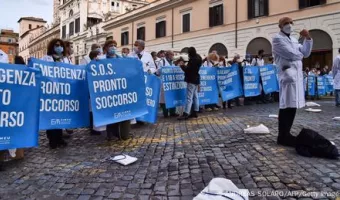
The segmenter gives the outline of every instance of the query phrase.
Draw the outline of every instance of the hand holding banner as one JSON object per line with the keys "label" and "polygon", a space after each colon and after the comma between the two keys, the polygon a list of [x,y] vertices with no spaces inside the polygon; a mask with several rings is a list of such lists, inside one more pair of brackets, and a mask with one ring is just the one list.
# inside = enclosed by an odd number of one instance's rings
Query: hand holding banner
{"label": "hand holding banner", "polygon": [[94,117],[94,124],[96,127],[133,119],[147,114],[146,98],[145,91],[145,79],[142,64],[138,59],[122,58],[113,58],[115,59],[95,60],[90,62],[87,66],[87,72],[89,89],[90,93],[92,110]]}
{"label": "hand holding banner", "polygon": [[151,74],[145,73],[144,75],[145,79],[146,89],[146,105],[147,103],[148,114],[142,116],[138,118],[137,117],[137,121],[141,121],[154,124],[157,122],[158,111],[160,94],[161,80],[156,76]]}
{"label": "hand holding banner", "polygon": [[31,147],[38,146],[39,118],[39,99],[40,87],[41,71],[36,69],[29,68],[22,65],[13,65],[0,63],[0,150]]}
{"label": "hand holding banner", "polygon": [[200,74],[200,90],[198,94],[199,100],[199,105],[203,105],[216,104],[218,103],[218,99],[219,91],[218,93],[217,73],[217,68],[213,67],[201,67],[199,72]]}
{"label": "hand holding banner", "polygon": [[48,62],[32,58],[30,60],[29,66],[41,70],[42,76],[41,80],[40,111],[40,122],[39,126],[40,130],[89,127],[89,121],[88,89],[87,85],[85,66],[72,65],[59,62]]}

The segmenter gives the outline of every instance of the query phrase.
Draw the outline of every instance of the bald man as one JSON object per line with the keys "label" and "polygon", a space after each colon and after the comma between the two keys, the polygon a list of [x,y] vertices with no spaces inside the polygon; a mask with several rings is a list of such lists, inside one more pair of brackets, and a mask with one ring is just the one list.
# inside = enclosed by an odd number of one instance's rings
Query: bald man
{"label": "bald man", "polygon": [[295,117],[297,108],[303,108],[305,105],[305,101],[303,81],[302,63],[302,59],[310,56],[313,44],[313,41],[309,34],[308,30],[303,29],[300,33],[300,37],[303,41],[303,45],[299,44],[298,40],[291,36],[294,24],[292,19],[288,17],[280,18],[279,24],[280,32],[273,37],[273,54],[279,73],[279,83],[280,87],[279,92],[279,133],[277,143],[281,145],[294,147],[296,142],[296,137],[290,133]]}

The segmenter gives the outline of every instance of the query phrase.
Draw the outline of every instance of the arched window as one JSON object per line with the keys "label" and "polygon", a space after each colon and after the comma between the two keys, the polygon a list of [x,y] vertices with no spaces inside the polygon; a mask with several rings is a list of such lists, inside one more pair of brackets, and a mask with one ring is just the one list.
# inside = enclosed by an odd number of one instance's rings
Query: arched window
{"label": "arched window", "polygon": [[224,44],[220,43],[215,43],[217,44],[212,45],[210,49],[209,48],[209,53],[214,52],[212,51],[217,51],[217,53],[219,56],[228,57],[228,51]]}
{"label": "arched window", "polygon": [[73,15],[73,10],[71,9],[69,13],[69,17],[72,17]]}
{"label": "arched window", "polygon": [[259,37],[250,41],[248,45],[246,50],[246,54],[251,54],[249,55],[254,56],[258,55],[258,51],[260,50],[264,50],[264,54],[267,56],[270,56],[272,53],[272,47],[271,43],[265,38]]}

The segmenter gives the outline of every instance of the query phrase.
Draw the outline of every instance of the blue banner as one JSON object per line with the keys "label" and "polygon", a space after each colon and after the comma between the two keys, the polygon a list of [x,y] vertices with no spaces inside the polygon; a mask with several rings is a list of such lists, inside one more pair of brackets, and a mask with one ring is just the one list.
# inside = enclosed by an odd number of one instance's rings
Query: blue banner
{"label": "blue banner", "polygon": [[94,120],[94,125],[97,127],[133,119],[147,114],[146,98],[145,91],[145,79],[142,64],[138,59],[124,58],[114,58],[116,59],[95,60],[90,62],[87,66],[87,72],[89,88],[91,99],[91,103]]}
{"label": "blue banner", "polygon": [[244,68],[244,91],[245,97],[250,97],[257,96],[261,94],[260,85],[260,78],[259,67],[255,66],[247,66],[245,67]]}
{"label": "blue banner", "polygon": [[308,88],[307,87],[308,91],[308,95],[311,96],[315,96],[316,84],[316,80],[314,75],[309,75],[308,78],[307,82]]}
{"label": "blue banner", "polygon": [[137,121],[141,121],[154,124],[157,122],[158,111],[160,94],[161,80],[157,76],[145,73],[144,78],[145,76],[146,92],[146,101],[148,112],[148,114],[144,115],[141,117],[137,118]]}
{"label": "blue banner", "polygon": [[328,93],[333,92],[334,88],[333,87],[334,81],[332,76],[328,75],[324,75],[325,79],[325,84],[326,92]]}
{"label": "blue banner", "polygon": [[241,96],[243,95],[242,83],[241,82],[239,70],[237,64],[235,64],[230,67],[228,67],[218,68],[218,78],[217,78],[219,85],[221,93],[222,99],[223,101],[227,101]]}
{"label": "blue banner", "polygon": [[179,106],[184,106],[186,103],[186,92],[187,84],[184,80],[185,77],[184,73],[181,68],[177,67],[162,67],[161,70],[162,85],[164,90],[164,94],[166,107],[167,109],[172,108]]}
{"label": "blue banner", "polygon": [[199,105],[217,104],[219,100],[219,95],[217,79],[217,68],[215,67],[201,67],[199,72],[200,74],[200,92],[198,93],[199,101]]}
{"label": "blue banner", "polygon": [[19,65],[1,64],[0,62],[0,150],[31,147],[38,146],[39,120],[39,99],[41,74],[40,70],[29,68],[23,65]]}
{"label": "blue banner", "polygon": [[276,68],[274,65],[268,65],[264,66],[261,66],[260,68],[260,72],[262,83],[263,89],[265,94],[269,94],[270,93],[279,91],[279,87],[278,82]]}
{"label": "blue banner", "polygon": [[88,99],[89,95],[88,91],[85,66],[72,65],[59,62],[47,62],[33,58],[32,57],[28,66],[41,70],[42,75],[41,80],[40,105],[40,121],[39,126],[40,130],[61,129],[87,127],[89,126],[89,104]]}
{"label": "blue banner", "polygon": [[317,86],[318,94],[319,96],[323,96],[326,95],[325,80],[326,79],[322,76],[318,76],[317,79]]}

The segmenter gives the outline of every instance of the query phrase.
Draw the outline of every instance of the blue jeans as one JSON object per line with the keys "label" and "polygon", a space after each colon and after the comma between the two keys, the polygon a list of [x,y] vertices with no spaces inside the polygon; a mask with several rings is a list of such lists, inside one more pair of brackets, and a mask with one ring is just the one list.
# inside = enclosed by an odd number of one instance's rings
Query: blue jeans
{"label": "blue jeans", "polygon": [[187,83],[187,92],[185,109],[185,113],[190,114],[192,106],[193,104],[194,108],[194,111],[198,112],[199,110],[198,92],[198,85],[193,84],[189,83]]}
{"label": "blue jeans", "polygon": [[336,106],[340,106],[340,90],[336,90],[338,89],[334,90],[335,99],[336,103]]}

